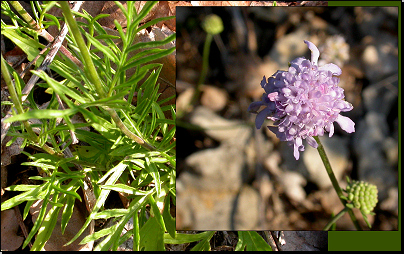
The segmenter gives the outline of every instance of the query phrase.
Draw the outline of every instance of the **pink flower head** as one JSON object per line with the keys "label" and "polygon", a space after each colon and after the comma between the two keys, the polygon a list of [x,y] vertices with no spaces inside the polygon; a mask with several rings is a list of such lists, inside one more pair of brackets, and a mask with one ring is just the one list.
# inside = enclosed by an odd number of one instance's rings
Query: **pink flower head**
{"label": "pink flower head", "polygon": [[[355,131],[354,127],[355,123],[349,118],[341,115],[340,112],[345,112],[353,109],[353,105],[344,100],[344,90],[338,86],[339,80],[338,76],[341,74],[341,70],[337,65],[330,63],[318,68],[317,64],[319,56],[319,51],[315,45],[308,41],[304,41],[311,51],[311,61],[300,57],[293,60],[290,64],[288,71],[278,71],[271,77],[267,80],[264,75],[261,85],[265,91],[261,101],[251,103],[247,111],[253,113],[257,113],[255,124],[257,129],[260,129],[265,119],[273,120],[275,126],[268,126],[269,130],[275,133],[278,138],[282,141],[289,141],[294,147],[294,156],[298,161],[299,157],[299,151],[304,151],[304,147],[302,143],[303,139],[307,140],[308,144],[317,149],[318,144],[312,136],[322,136],[325,131],[329,132],[329,138],[334,134],[334,127],[333,123],[337,122],[345,132],[351,133]],[[259,112],[258,111],[261,106],[267,106]]]}

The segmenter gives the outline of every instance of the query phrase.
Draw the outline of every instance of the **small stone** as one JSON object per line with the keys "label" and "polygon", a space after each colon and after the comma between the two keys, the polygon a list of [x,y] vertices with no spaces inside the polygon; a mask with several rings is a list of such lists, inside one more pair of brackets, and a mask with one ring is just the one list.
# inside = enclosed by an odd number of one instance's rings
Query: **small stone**
{"label": "small stone", "polygon": [[216,112],[221,110],[227,105],[228,101],[228,95],[226,91],[226,90],[215,87],[213,86],[205,85],[201,87],[203,92],[201,96],[201,104],[207,108],[208,108]]}

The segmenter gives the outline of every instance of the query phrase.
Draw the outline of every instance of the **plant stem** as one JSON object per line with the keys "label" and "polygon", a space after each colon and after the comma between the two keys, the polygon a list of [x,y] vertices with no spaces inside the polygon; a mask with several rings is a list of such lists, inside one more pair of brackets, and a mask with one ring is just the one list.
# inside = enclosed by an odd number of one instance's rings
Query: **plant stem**
{"label": "plant stem", "polygon": [[[10,95],[18,114],[20,114],[24,113],[24,112],[21,101],[18,96],[14,86],[13,85],[8,68],[8,67],[5,60],[1,54],[1,68],[2,76],[7,84]],[[39,139],[32,129],[30,124],[26,121],[22,121],[27,132],[30,140],[38,144],[39,143]],[[52,148],[45,144],[41,147],[50,154],[55,154],[55,152]]]}
{"label": "plant stem", "polygon": [[102,85],[96,69],[94,64],[91,58],[91,56],[82,36],[78,26],[71,12],[68,1],[59,1],[60,4],[67,23],[74,37],[83,57],[84,65],[88,71],[89,77],[91,81],[94,85],[96,89],[98,94],[101,98],[105,98],[106,95],[102,87]]}
{"label": "plant stem", "polygon": [[[314,136],[314,138],[318,144],[318,148],[317,149],[321,158],[323,162],[327,173],[331,181],[333,186],[336,191],[338,196],[345,208],[346,206],[346,202],[342,197],[344,196],[342,191],[334,174],[330,163],[326,154],[323,146],[318,137],[319,136]],[[362,230],[352,210],[348,208],[348,212],[350,216],[352,221],[354,224],[357,230]]]}
{"label": "plant stem", "polygon": [[210,47],[213,37],[213,35],[209,33],[207,33],[207,35],[204,46],[203,55],[203,63],[200,77],[197,84],[193,97],[191,101],[191,105],[195,105],[199,97],[201,86],[205,81],[205,80],[209,66],[209,57]]}
{"label": "plant stem", "polygon": [[9,1],[10,5],[14,6],[13,7],[21,16],[27,23],[30,27],[38,31],[41,29],[33,19],[30,15],[23,7],[18,1]]}
{"label": "plant stem", "polygon": [[105,107],[112,118],[117,125],[122,131],[123,133],[133,140],[139,144],[143,147],[150,151],[153,151],[158,150],[153,146],[151,145],[146,142],[141,138],[130,131],[123,123],[117,114],[115,110]]}
{"label": "plant stem", "polygon": [[336,223],[337,220],[342,217],[345,213],[346,212],[350,210],[350,208],[346,207],[344,207],[344,209],[340,211],[337,215],[333,217],[323,229],[324,231],[328,231],[334,223]]}
{"label": "plant stem", "polygon": [[18,98],[17,94],[12,82],[11,76],[9,72],[8,67],[4,58],[3,59],[3,55],[1,55],[1,69],[2,75],[7,85],[9,92],[11,98],[18,113],[23,113],[23,110],[22,105],[19,99]]}
{"label": "plant stem", "polygon": [[[7,85],[10,95],[18,114],[20,114],[24,113],[24,112],[21,101],[19,99],[16,91],[13,85],[8,68],[8,67],[5,60],[1,54],[1,69],[2,75]],[[27,121],[23,121],[24,126],[28,133],[31,140],[37,143],[38,143],[39,139],[33,131],[30,125]]]}

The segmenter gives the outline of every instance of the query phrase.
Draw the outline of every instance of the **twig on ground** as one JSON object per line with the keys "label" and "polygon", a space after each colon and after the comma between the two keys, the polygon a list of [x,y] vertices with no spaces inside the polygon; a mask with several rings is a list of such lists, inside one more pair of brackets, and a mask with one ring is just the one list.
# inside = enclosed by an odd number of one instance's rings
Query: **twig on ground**
{"label": "twig on ground", "polygon": [[264,233],[266,237],[266,241],[271,247],[273,251],[278,251],[278,249],[275,241],[271,231],[264,231]]}

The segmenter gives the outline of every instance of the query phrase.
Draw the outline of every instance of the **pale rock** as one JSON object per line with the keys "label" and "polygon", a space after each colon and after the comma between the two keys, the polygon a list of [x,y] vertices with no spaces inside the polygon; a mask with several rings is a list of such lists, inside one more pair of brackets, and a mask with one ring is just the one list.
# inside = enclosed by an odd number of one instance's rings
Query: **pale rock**
{"label": "pale rock", "polygon": [[18,235],[17,233],[19,228],[19,224],[14,209],[7,209],[9,210],[1,211],[1,250],[4,251],[14,251],[18,249],[22,244],[24,240],[24,237]]}
{"label": "pale rock", "polygon": [[290,199],[295,202],[299,203],[303,202],[306,198],[306,193],[303,187],[307,184],[307,180],[300,174],[296,172],[291,171],[287,171],[282,173],[281,177],[279,179],[284,188],[285,192],[289,199]]}
{"label": "pale rock", "polygon": [[245,125],[244,121],[236,120],[232,120],[226,119],[218,115],[211,110],[204,107],[197,107],[191,114],[190,119],[190,123],[197,125],[205,129],[205,133],[210,137],[220,142],[232,140],[231,141],[240,145],[244,145],[247,139],[251,134],[251,128]]}
{"label": "pale rock", "polygon": [[[330,137],[332,138],[321,136],[320,140],[323,145],[328,158],[332,167],[334,173],[337,180],[341,180],[344,173],[348,166],[348,158],[349,154],[348,147],[348,140],[345,138],[341,138],[336,136]],[[332,184],[327,173],[323,162],[322,161],[317,149],[314,148],[307,144],[303,156],[304,163],[309,173],[310,180],[317,184],[320,189],[324,189],[332,186]]]}
{"label": "pale rock", "polygon": [[226,90],[212,86],[208,85],[203,85],[202,87],[201,104],[207,108],[208,108],[216,112],[221,110],[227,105],[228,99],[228,95],[226,91]]}

